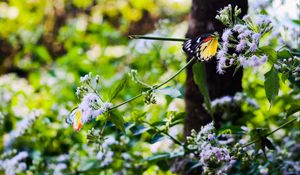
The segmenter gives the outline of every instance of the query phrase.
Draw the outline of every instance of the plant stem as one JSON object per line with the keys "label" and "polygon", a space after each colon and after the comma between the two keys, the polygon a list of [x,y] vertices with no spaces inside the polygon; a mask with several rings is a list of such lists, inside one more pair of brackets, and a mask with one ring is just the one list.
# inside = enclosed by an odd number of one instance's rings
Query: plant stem
{"label": "plant stem", "polygon": [[155,130],[159,133],[161,133],[167,136],[176,144],[180,146],[181,146],[187,150],[189,150],[184,144],[172,136],[167,132],[163,130],[161,130],[155,126],[150,123],[146,121],[143,121],[143,122]]}
{"label": "plant stem", "polygon": [[296,56],[300,56],[300,52],[289,52],[293,55]]}
{"label": "plant stem", "polygon": [[158,40],[169,41],[173,41],[184,42],[188,40],[187,38],[175,38],[159,37],[152,36],[136,35],[129,35],[128,37],[131,39],[141,39],[154,40]]}
{"label": "plant stem", "polygon": [[[292,123],[297,120],[297,117],[293,119],[286,122],[277,128],[270,132],[262,136],[262,137],[266,137],[274,133],[280,129],[281,129],[286,126]],[[261,139],[256,139],[242,146],[242,148],[244,148],[255,143]]]}
{"label": "plant stem", "polygon": [[173,79],[179,74],[188,66],[195,61],[195,58],[194,57],[192,58],[180,69],[173,75],[169,78],[160,84],[159,85],[155,85],[150,89],[135,96],[130,99],[127,100],[109,109],[109,111],[117,108],[123,105],[135,100],[136,99],[140,97],[145,93],[152,92],[157,89],[164,85]]}

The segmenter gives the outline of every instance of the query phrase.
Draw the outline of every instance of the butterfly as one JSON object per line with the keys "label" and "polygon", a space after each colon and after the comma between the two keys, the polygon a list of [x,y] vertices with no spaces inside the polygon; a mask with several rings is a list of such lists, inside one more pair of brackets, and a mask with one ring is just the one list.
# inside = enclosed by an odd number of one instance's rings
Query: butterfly
{"label": "butterfly", "polygon": [[66,119],[66,123],[67,123],[71,125],[72,125],[72,126],[75,131],[79,131],[83,126],[83,122],[82,119],[83,115],[79,108],[78,107],[74,109],[73,109],[67,117]]}
{"label": "butterfly", "polygon": [[198,60],[203,61],[207,61],[211,59],[212,57],[216,55],[218,46],[218,34],[214,33],[216,34],[208,34],[202,35],[198,37],[191,39],[187,40],[183,45],[183,50],[191,57],[196,57]]}

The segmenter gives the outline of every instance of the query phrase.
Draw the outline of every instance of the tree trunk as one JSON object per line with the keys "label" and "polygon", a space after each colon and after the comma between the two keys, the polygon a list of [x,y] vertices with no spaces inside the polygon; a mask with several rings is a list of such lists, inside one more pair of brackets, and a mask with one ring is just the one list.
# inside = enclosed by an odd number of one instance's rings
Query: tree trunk
{"label": "tree trunk", "polygon": [[[225,26],[220,22],[215,19],[218,10],[230,4],[234,7],[236,5],[242,9],[241,17],[247,12],[248,6],[247,0],[192,0],[192,6],[189,18],[189,27],[187,32],[186,37],[193,38],[203,34],[212,33],[216,31],[221,35],[223,30]],[[191,129],[199,130],[201,126],[206,124],[210,122],[211,118],[207,112],[202,106],[203,102],[203,97],[200,93],[199,90],[194,81],[193,78],[192,66],[187,68],[186,88],[185,99],[187,116],[185,120],[184,132],[185,136],[190,134]],[[227,69],[224,75],[218,75],[216,72],[216,59],[212,58],[214,59],[206,64],[206,70],[208,87],[211,99],[219,98],[225,95],[234,95],[238,91],[242,90],[241,82],[242,76],[242,70],[240,70],[233,76],[234,69]],[[220,124],[221,120],[220,116],[214,116],[216,119],[216,125]]]}

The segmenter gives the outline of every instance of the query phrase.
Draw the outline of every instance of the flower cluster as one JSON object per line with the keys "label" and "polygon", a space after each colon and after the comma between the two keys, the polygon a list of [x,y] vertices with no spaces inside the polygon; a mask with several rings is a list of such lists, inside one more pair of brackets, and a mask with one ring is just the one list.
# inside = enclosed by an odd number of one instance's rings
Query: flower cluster
{"label": "flower cluster", "polygon": [[105,113],[106,112],[112,107],[112,104],[108,102],[104,102],[97,90],[98,90],[99,86],[98,88],[100,77],[97,75],[94,79],[91,74],[91,72],[83,77],[80,78],[80,82],[82,83],[82,86],[78,87],[76,91],[76,95],[81,101],[77,108],[74,109],[69,115],[66,121],[68,123],[73,125],[73,127],[76,131],[80,130],[84,123],[88,122],[94,119],[98,116]]}
{"label": "flower cluster", "polygon": [[59,163],[55,164],[51,164],[50,163],[49,168],[53,170],[53,174],[58,175],[62,175],[65,173],[61,172],[66,169],[67,169],[67,165],[64,163]]}
{"label": "flower cluster", "polygon": [[194,130],[192,130],[191,135],[192,136],[187,137],[188,148],[192,150],[196,150],[196,152],[199,156],[199,162],[201,165],[205,174],[223,174],[228,172],[235,162],[235,158],[231,155],[230,151],[227,145],[220,142],[219,141],[214,131],[215,129],[213,125],[215,124],[213,122],[206,125],[207,126],[202,126],[200,131],[198,133]]}
{"label": "flower cluster", "polygon": [[239,92],[232,96],[224,96],[220,98],[215,99],[211,101],[211,106],[214,111],[218,109],[219,108],[223,108],[227,106],[241,106],[242,103],[245,103],[254,108],[259,108],[259,106],[255,100],[249,97],[244,93]]}
{"label": "flower cluster", "polygon": [[28,157],[28,153],[23,151],[24,152],[19,152],[18,154],[13,157],[9,159],[9,158],[2,160],[0,160],[0,170],[4,170],[6,175],[14,175],[18,173],[24,172],[27,168],[27,166],[25,162],[22,161]]}
{"label": "flower cluster", "polygon": [[299,82],[300,80],[300,58],[296,56],[286,59],[280,60],[278,60],[275,65],[274,65],[277,70],[282,73],[286,75],[294,81]]}
{"label": "flower cluster", "polygon": [[31,113],[16,124],[16,128],[8,133],[9,134],[5,135],[4,140],[5,146],[6,148],[10,147],[15,140],[17,138],[23,135],[33,124],[41,114],[41,111],[37,110]]}
{"label": "flower cluster", "polygon": [[[216,16],[216,19],[220,20],[223,24],[227,25],[228,28],[225,29],[222,35],[221,49],[219,51],[217,55],[218,64],[217,65],[217,73],[222,74],[225,72],[224,69],[234,65],[238,67],[244,67],[242,68],[251,67],[257,67],[265,63],[268,59],[267,55],[261,54],[258,52],[259,48],[259,41],[261,37],[272,29],[271,22],[266,16],[262,15],[258,16],[255,20],[251,19],[248,15],[244,16],[242,20],[237,17],[240,13],[240,8],[239,10],[236,6],[234,12],[232,9],[231,4],[219,12],[219,15]],[[235,12],[234,19],[227,17]]]}

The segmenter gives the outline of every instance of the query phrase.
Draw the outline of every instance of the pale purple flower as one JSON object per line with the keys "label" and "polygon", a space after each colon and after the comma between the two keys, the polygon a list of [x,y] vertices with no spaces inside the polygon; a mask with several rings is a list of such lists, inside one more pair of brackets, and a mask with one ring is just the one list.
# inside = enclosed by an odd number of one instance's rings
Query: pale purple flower
{"label": "pale purple flower", "polygon": [[105,102],[103,105],[103,106],[105,109],[109,109],[114,106],[113,105],[113,104],[109,102]]}
{"label": "pale purple flower", "polygon": [[226,52],[228,52],[229,44],[230,46],[229,42],[223,42],[222,45],[222,49],[220,49]]}
{"label": "pale purple flower", "polygon": [[259,33],[255,33],[251,36],[252,40],[252,41],[257,42],[258,42],[261,36]]}
{"label": "pale purple flower", "polygon": [[235,59],[231,58],[233,59],[230,59],[229,64],[232,65],[234,64]]}
{"label": "pale purple flower", "polygon": [[53,174],[56,175],[62,175],[65,173],[61,172],[66,169],[67,169],[67,165],[64,163],[57,163],[59,164],[54,165],[56,164],[52,164],[51,167],[54,171]]}
{"label": "pale purple flower", "polygon": [[248,67],[248,63],[246,59],[243,55],[239,55],[238,58],[239,63],[240,61],[240,65],[244,68]]}
{"label": "pale purple flower", "polygon": [[220,57],[225,57],[227,52],[225,50],[221,49],[217,54],[217,59],[220,59]]}
{"label": "pale purple flower", "polygon": [[236,46],[236,51],[239,52],[243,51],[247,45],[247,44],[246,40],[240,40],[239,44]]}
{"label": "pale purple flower", "polygon": [[252,32],[253,31],[246,29],[248,30],[245,30],[241,33],[239,34],[237,38],[240,39],[244,39],[249,36],[251,36]]}
{"label": "pale purple flower", "polygon": [[268,58],[266,55],[262,55],[260,58],[261,65],[262,64],[263,64],[267,62]]}
{"label": "pale purple flower", "polygon": [[223,97],[215,99],[212,101],[211,100],[211,105],[213,108],[217,106],[224,106],[226,104],[230,103],[232,101],[232,97],[230,96],[223,96]]}
{"label": "pale purple flower", "polygon": [[259,173],[263,175],[267,175],[269,170],[268,169],[268,168],[260,165],[258,168],[259,169]]}
{"label": "pale purple flower", "polygon": [[232,33],[231,29],[227,29],[223,32],[222,37],[223,42],[229,42],[229,38],[232,34]]}
{"label": "pale purple flower", "polygon": [[255,21],[256,24],[260,26],[265,25],[267,25],[271,23],[271,20],[265,15],[261,15],[257,16],[257,17]]}
{"label": "pale purple flower", "polygon": [[248,26],[240,24],[236,24],[233,28],[233,30],[239,32],[237,33],[241,33],[248,28],[246,27]]}
{"label": "pale purple flower", "polygon": [[207,134],[212,133],[215,128],[214,127],[214,122],[212,122],[204,126],[201,126],[201,129],[199,133],[200,135],[203,134]]}
{"label": "pale purple flower", "polygon": [[258,48],[257,44],[254,42],[253,42],[249,44],[249,51],[251,52],[255,52]]}
{"label": "pale purple flower", "polygon": [[96,93],[87,93],[83,98],[81,102],[78,106],[79,109],[82,114],[82,118],[81,119],[83,123],[89,122],[90,121],[100,115],[105,113],[107,110],[113,106],[111,103],[107,102],[103,103],[103,102],[100,98]]}
{"label": "pale purple flower", "polygon": [[[227,148],[222,148],[210,145],[211,144],[207,144],[201,149],[200,156],[200,162],[203,166],[207,167],[212,163],[217,164],[217,165],[221,163],[219,169],[221,169],[224,167],[222,166],[227,166],[231,164],[231,161],[232,159]],[[227,170],[229,170],[228,168]],[[217,159],[214,159],[215,158]]]}
{"label": "pale purple flower", "polygon": [[96,93],[90,93],[86,94],[83,98],[82,103],[90,104],[91,105],[93,103],[100,103],[98,102],[102,103],[101,99],[98,97]]}
{"label": "pale purple flower", "polygon": [[102,108],[98,108],[100,109],[94,110],[92,112],[92,117],[94,118],[105,113],[106,111],[106,110]]}
{"label": "pale purple flower", "polygon": [[223,65],[219,63],[218,63],[216,68],[216,72],[219,74],[224,74],[225,72],[224,68],[223,70]]}
{"label": "pale purple flower", "polygon": [[261,63],[259,57],[255,56],[257,55],[252,55],[250,59],[251,63],[250,66],[257,67],[261,65]]}
{"label": "pale purple flower", "polygon": [[106,166],[112,163],[113,159],[114,152],[113,154],[113,152],[109,150],[110,151],[104,152],[106,153],[102,152],[98,152],[97,156],[96,156],[98,160],[102,161],[101,162],[101,166]]}

